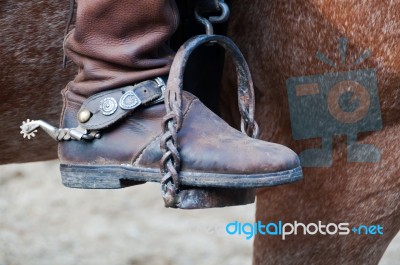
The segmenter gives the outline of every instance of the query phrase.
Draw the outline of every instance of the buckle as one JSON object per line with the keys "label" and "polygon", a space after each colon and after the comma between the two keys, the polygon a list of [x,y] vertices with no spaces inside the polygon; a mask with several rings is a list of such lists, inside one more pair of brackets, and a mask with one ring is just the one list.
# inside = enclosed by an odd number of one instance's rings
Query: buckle
{"label": "buckle", "polygon": [[161,90],[162,94],[159,98],[149,103],[153,104],[157,104],[164,101],[165,92],[166,88],[166,82],[163,78],[159,77],[158,77],[153,80],[158,84],[158,86]]}

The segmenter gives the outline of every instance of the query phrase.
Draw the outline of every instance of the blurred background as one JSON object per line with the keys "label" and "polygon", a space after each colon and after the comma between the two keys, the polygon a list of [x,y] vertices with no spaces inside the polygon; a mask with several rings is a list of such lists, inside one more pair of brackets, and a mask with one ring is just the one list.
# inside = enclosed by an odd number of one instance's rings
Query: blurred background
{"label": "blurred background", "polygon": [[[214,265],[250,265],[252,261],[252,240],[246,240],[244,236],[231,236],[226,234],[225,227],[227,223],[237,220],[243,222],[254,222],[255,204],[217,209],[197,210],[180,210],[164,208],[158,184],[150,183],[119,190],[82,190],[65,188],[61,183],[58,168],[58,160],[38,163],[16,164],[0,166],[0,265],[69,265],[104,264],[139,265],[143,264],[160,265],[203,264]],[[400,236],[396,237],[388,248],[380,265],[400,264]]]}

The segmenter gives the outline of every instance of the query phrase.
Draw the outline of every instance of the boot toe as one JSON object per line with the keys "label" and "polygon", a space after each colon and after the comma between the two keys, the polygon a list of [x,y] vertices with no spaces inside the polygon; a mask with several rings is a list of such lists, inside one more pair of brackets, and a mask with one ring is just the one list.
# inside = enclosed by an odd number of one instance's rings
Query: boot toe
{"label": "boot toe", "polygon": [[278,144],[260,141],[256,141],[259,147],[257,151],[253,156],[255,156],[257,160],[256,164],[259,165],[259,169],[253,171],[258,171],[258,173],[269,172],[280,172],[289,170],[294,169],[300,167],[300,161],[298,155],[288,147]]}
{"label": "boot toe", "polygon": [[215,186],[258,187],[277,185],[298,180],[302,176],[299,157],[292,150],[282,145],[259,140],[251,138],[231,127],[219,117],[210,111],[198,100],[194,100],[185,118],[182,129],[178,135],[180,149],[180,153],[182,158],[182,180],[195,177],[199,180],[196,184],[201,185],[201,180],[207,182],[207,178]]}

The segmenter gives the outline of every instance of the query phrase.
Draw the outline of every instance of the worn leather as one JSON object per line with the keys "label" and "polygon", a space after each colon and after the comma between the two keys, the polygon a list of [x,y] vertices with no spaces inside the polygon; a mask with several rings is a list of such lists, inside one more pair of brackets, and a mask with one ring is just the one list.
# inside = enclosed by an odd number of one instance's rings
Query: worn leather
{"label": "worn leather", "polygon": [[[134,161],[138,159],[146,147],[162,133],[162,120],[165,114],[165,105],[161,103],[156,105],[146,107],[142,106],[122,120],[112,126],[101,131],[101,138],[89,141],[76,141],[60,142],[59,147],[59,156],[61,164],[88,165],[97,165],[126,164],[131,165]],[[65,127],[69,128],[78,126],[77,115],[80,105],[75,103],[69,102],[66,107],[64,117],[62,121]],[[187,110],[187,105],[191,100],[192,96],[187,95],[183,107],[183,111]]]}
{"label": "worn leather", "polygon": [[[95,106],[84,105],[94,113],[98,110],[97,95],[104,93],[114,94],[113,89],[156,77],[167,73],[171,65],[171,54],[160,48],[176,27],[177,17],[173,1],[158,0],[118,1],[111,0],[105,1],[96,0],[90,1],[78,0],[78,10],[76,28],[67,37],[65,43],[66,54],[79,66],[79,72],[75,79],[69,83],[64,91],[65,106],[61,121],[62,127],[70,128],[78,126],[77,114],[85,99],[92,97]],[[182,112],[182,125],[178,133],[177,138],[181,160],[181,170],[189,172],[248,174],[278,172],[299,167],[298,157],[292,150],[283,146],[253,139],[234,129],[207,108],[194,96],[187,92],[179,92],[179,108]],[[162,155],[160,147],[163,119],[166,113],[165,104],[147,106],[140,106],[133,112],[123,114],[116,123],[110,123],[101,130],[101,139],[61,142],[59,146],[59,157],[62,164],[71,165],[129,165],[139,168],[149,168],[158,169]],[[170,94],[166,96],[171,100],[174,95]]]}
{"label": "worn leather", "polygon": [[[150,79],[168,74],[173,57],[173,52],[168,49],[165,44],[175,30],[178,24],[178,14],[174,0],[89,0],[76,0],[77,10],[75,27],[66,37],[64,43],[65,54],[78,66],[78,73],[62,92],[64,100],[64,106],[60,123],[61,127],[78,127],[77,114],[84,101],[90,97],[100,93],[127,86]],[[102,131],[103,135],[99,141],[87,142],[76,142],[60,143],[59,148],[59,155],[61,162],[82,163],[100,163],[112,161],[116,163],[130,163],[134,155],[139,153],[146,143],[158,135],[161,129],[160,120],[165,111],[162,105],[157,105],[150,109],[154,110],[149,115],[148,108],[134,113],[123,122],[119,122],[114,126]],[[141,120],[152,121],[142,124]],[[133,137],[131,132],[137,132]],[[124,111],[123,116],[129,114]],[[116,149],[108,151],[111,147]],[[114,128],[119,125],[119,130]]]}
{"label": "worn leather", "polygon": [[[253,139],[234,129],[207,108],[194,96],[184,91],[182,99],[183,124],[178,136],[178,140],[182,162],[182,171],[195,172],[240,174],[240,175],[262,173],[277,172],[292,169],[299,166],[298,156],[290,149],[281,145]],[[163,104],[142,107],[133,113],[120,123],[103,131],[101,138],[90,141],[76,141],[64,142],[60,144],[60,159],[62,164],[85,165],[119,165],[123,164],[141,168],[159,168],[159,162],[162,156],[160,145],[162,119],[165,114],[165,109]],[[72,127],[77,125],[76,119],[77,107],[69,106],[66,111],[65,122],[66,127]]]}
{"label": "worn leather", "polygon": [[99,92],[132,84],[136,82],[167,74],[173,58],[173,54],[164,44],[170,37],[176,29],[179,20],[175,0],[89,0],[77,0],[76,26],[67,36],[64,43],[65,54],[80,68],[78,74],[70,84],[65,92],[66,99],[80,104],[88,97]]}
{"label": "worn leather", "polygon": [[[179,152],[182,160],[181,170],[189,172],[226,173],[240,175],[262,173],[279,172],[295,168],[300,165],[297,155],[290,149],[281,145],[251,138],[239,131],[231,127],[223,120],[202,104],[199,99],[195,98],[191,100],[188,108],[184,113],[182,127],[178,134],[178,144],[180,148]],[[147,147],[134,163],[135,166],[146,167],[158,167],[162,154],[160,148],[159,137]],[[183,98],[183,103],[188,99]]]}

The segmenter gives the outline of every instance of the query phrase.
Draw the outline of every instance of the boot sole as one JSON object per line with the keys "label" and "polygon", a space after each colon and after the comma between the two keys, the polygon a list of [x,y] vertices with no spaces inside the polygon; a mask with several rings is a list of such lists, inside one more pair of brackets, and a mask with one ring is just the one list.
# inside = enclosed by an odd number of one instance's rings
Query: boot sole
{"label": "boot sole", "polygon": [[[159,169],[145,168],[137,168],[129,166],[82,166],[61,164],[60,168],[63,185],[71,188],[94,189],[116,189],[146,182],[161,182],[161,175]],[[284,171],[261,174],[240,175],[234,174],[205,173],[199,172],[180,172],[180,185],[194,187],[236,188],[256,188],[280,185],[297,181],[302,179],[302,170],[300,166],[294,169]]]}

